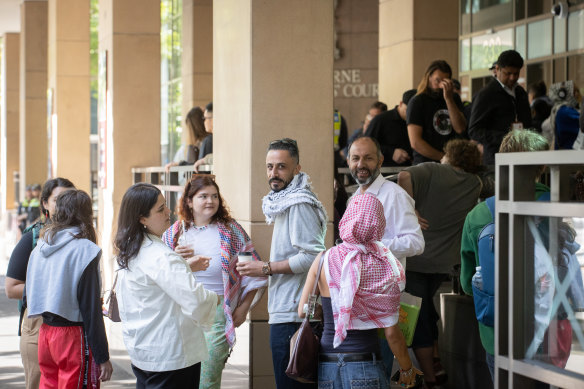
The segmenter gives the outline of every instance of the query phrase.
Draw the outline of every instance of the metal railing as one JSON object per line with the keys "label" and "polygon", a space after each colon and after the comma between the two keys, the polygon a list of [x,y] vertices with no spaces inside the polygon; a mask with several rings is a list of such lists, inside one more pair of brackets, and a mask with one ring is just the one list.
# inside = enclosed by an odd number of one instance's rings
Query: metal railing
{"label": "metal railing", "polygon": [[172,167],[168,170],[164,167],[146,167],[132,168],[131,172],[132,176],[133,184],[141,182],[150,183],[157,187],[164,195],[172,212],[171,219],[176,220],[177,205],[181,195],[183,193],[185,184],[196,174],[212,174],[212,165],[201,165],[199,168],[199,173],[195,173],[191,164],[187,166],[178,166]]}

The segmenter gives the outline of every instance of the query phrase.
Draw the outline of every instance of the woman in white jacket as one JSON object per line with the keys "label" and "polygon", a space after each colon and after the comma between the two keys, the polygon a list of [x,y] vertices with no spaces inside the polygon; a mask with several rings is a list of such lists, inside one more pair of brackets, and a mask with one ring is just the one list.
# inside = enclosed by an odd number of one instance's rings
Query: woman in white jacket
{"label": "woman in white jacket", "polygon": [[215,293],[204,289],[202,284],[197,282],[187,262],[179,255],[175,253],[160,240],[160,236],[170,225],[170,212],[162,194],[154,185],[139,183],[130,187],[123,197],[118,218],[118,229],[114,244],[120,268],[116,288],[124,339],[137,380],[136,388],[198,388],[201,361],[207,359],[208,353],[202,327],[212,324],[219,299]]}

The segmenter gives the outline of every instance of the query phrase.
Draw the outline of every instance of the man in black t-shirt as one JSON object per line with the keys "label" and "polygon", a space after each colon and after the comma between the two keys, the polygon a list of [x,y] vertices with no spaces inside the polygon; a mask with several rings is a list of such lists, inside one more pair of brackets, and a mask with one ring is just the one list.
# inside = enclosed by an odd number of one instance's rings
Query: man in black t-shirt
{"label": "man in black t-shirt", "polygon": [[459,134],[463,134],[466,129],[466,120],[463,114],[463,107],[460,97],[453,92],[452,73],[450,65],[444,60],[436,60],[431,63],[418,87],[418,94],[408,103],[407,116],[408,133],[413,152],[413,165],[430,161],[439,162],[444,155],[443,148],[446,142]]}

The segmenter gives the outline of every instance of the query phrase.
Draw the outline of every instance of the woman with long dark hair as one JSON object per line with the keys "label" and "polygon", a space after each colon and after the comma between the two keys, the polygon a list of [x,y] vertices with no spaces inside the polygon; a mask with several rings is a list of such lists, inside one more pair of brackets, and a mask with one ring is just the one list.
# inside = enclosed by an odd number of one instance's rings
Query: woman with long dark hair
{"label": "woman with long dark hair", "polygon": [[208,135],[205,129],[204,122],[204,117],[203,110],[198,106],[191,109],[188,113],[185,119],[186,131],[183,131],[183,143],[175,155],[174,159],[166,165],[167,171],[170,167],[177,166],[181,166],[193,164],[198,158],[202,142]]}
{"label": "woman with long dark hair", "polygon": [[96,244],[96,236],[93,224],[93,212],[91,198],[82,190],[69,190],[57,196],[54,213],[50,222],[41,231],[39,242],[31,254],[27,272],[26,289],[28,300],[28,317],[42,316],[43,323],[39,331],[38,359],[41,372],[40,388],[77,387],[81,381],[88,387],[99,387],[99,381],[108,381],[112,373],[112,366],[109,360],[108,346],[101,307],[101,283],[99,269],[101,250]]}
{"label": "woman with long dark hair", "polygon": [[219,300],[216,293],[207,290],[193,276],[189,263],[165,245],[160,237],[170,225],[170,211],[160,190],[151,184],[139,183],[129,188],[123,197],[118,218],[118,228],[114,243],[119,269],[116,289],[125,344],[131,359],[133,371],[137,378],[137,388],[199,388],[200,362],[209,358],[202,328],[212,323]]}
{"label": "woman with long dark hair", "polygon": [[[324,325],[319,356],[318,383],[330,388],[365,387],[389,388],[380,354],[377,329],[384,328],[385,336],[402,369],[397,380],[402,387],[413,387],[420,382],[421,372],[414,368],[408,354],[405,340],[398,326],[400,295],[405,286],[404,270],[400,263],[381,242],[386,223],[381,202],[373,195],[367,193],[352,197],[339,226],[342,243],[317,256],[309,271],[297,312],[302,317],[306,316],[303,309],[316,281],[322,300]],[[317,270],[324,255],[320,278],[316,279]]]}
{"label": "woman with long dark hair", "polygon": [[222,371],[235,341],[235,328],[242,324],[254,303],[258,301],[267,285],[267,279],[263,277],[242,277],[235,269],[237,262],[245,259],[259,261],[260,259],[246,231],[231,217],[222,197],[218,186],[210,176],[200,175],[193,178],[185,187],[179,208],[180,219],[165,232],[163,239],[168,246],[193,262],[194,275],[206,288],[213,291],[221,297],[221,303],[217,308],[213,326],[205,332],[205,337],[210,354],[209,358],[201,364],[200,388],[220,388]]}
{"label": "woman with long dark hair", "polygon": [[40,317],[28,318],[26,311],[26,300],[24,294],[27,268],[30,256],[37,243],[41,229],[45,223],[49,223],[51,218],[55,211],[55,202],[57,197],[61,192],[75,188],[72,182],[65,178],[58,177],[45,182],[41,194],[40,202],[41,212],[44,219],[25,229],[21,238],[14,249],[11,255],[6,275],[5,286],[6,295],[11,299],[20,299],[19,303],[20,317],[19,325],[20,345],[20,351],[25,373],[25,383],[27,389],[38,388],[41,375],[38,360],[38,332],[43,321]]}

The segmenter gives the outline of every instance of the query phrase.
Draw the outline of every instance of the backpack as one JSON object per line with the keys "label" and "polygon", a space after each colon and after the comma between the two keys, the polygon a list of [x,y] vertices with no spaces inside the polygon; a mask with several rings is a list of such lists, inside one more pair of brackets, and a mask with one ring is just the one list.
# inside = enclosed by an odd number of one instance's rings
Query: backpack
{"label": "backpack", "polygon": [[481,266],[482,285],[482,289],[477,288],[473,283],[472,287],[474,300],[475,310],[477,320],[487,326],[494,327],[494,313],[495,309],[494,286],[494,281],[495,277],[494,273],[495,251],[495,197],[493,196],[486,199],[485,202],[492,216],[492,222],[484,226],[479,235],[478,240],[478,248],[479,266]]}
{"label": "backpack", "polygon": [[[45,224],[41,222],[38,222],[26,228],[23,232],[23,234],[28,233],[26,232],[32,231],[32,249],[34,250],[38,242],[40,231]],[[24,287],[23,292],[23,297],[18,302],[18,309],[20,313],[19,324],[18,335],[21,336],[21,331],[22,323],[24,315],[24,312],[27,307],[26,298],[26,287]]]}

